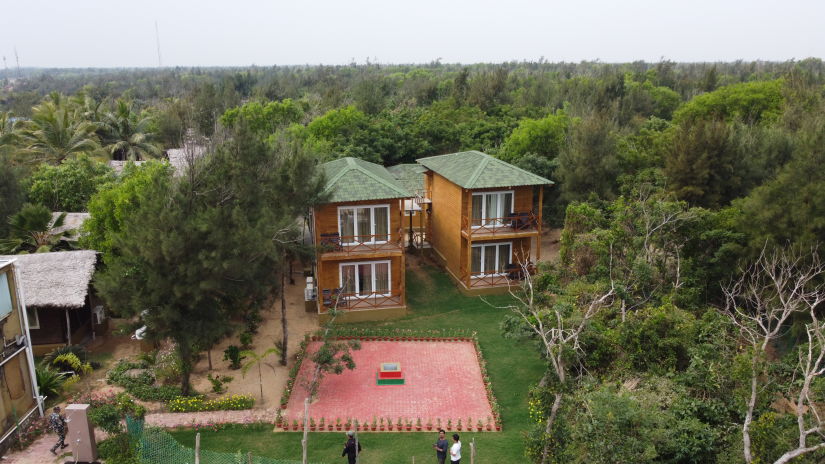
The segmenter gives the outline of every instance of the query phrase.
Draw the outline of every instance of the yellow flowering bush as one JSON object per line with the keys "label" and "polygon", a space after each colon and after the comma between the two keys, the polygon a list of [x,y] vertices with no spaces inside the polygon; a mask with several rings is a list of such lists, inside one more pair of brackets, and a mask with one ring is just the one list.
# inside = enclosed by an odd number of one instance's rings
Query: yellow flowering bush
{"label": "yellow flowering bush", "polygon": [[251,409],[254,404],[254,398],[250,395],[246,395],[236,394],[210,400],[206,400],[204,396],[179,396],[166,403],[171,412],[193,412],[206,411],[229,410],[238,410]]}

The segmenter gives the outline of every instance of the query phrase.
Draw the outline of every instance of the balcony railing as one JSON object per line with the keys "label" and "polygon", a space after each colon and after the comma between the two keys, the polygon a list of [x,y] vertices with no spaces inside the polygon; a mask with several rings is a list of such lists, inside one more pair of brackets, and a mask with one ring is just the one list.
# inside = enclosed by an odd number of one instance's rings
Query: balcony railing
{"label": "balcony railing", "polygon": [[403,305],[403,299],[401,290],[392,291],[388,294],[382,293],[359,294],[341,292],[340,289],[323,289],[320,296],[322,312],[326,312],[330,309],[335,308],[342,311],[352,310],[377,309],[391,307],[398,307]]}
{"label": "balcony railing", "polygon": [[[470,288],[498,287],[512,285],[518,285],[525,279],[525,269],[516,264],[510,264],[502,272],[469,272],[464,270],[462,274],[462,278],[466,285]],[[535,266],[530,262],[526,267],[526,273],[535,274]]]}
{"label": "balcony railing", "polygon": [[533,232],[537,230],[538,226],[538,216],[532,212],[519,212],[498,218],[478,218],[462,217],[462,230],[470,236],[493,236],[507,234],[511,234],[515,232]]}
{"label": "balcony railing", "polygon": [[336,233],[320,234],[320,239],[319,246],[322,253],[334,253],[347,255],[361,253],[388,252],[403,251],[403,231],[400,229],[392,234],[382,234],[342,236]]}

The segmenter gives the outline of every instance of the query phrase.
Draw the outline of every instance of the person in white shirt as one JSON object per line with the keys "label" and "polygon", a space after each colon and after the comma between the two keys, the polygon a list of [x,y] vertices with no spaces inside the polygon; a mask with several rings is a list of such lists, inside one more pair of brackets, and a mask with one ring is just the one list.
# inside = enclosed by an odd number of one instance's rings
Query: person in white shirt
{"label": "person in white shirt", "polygon": [[452,437],[454,442],[450,449],[450,453],[451,463],[456,464],[460,464],[461,456],[461,443],[459,440],[459,435],[454,433]]}

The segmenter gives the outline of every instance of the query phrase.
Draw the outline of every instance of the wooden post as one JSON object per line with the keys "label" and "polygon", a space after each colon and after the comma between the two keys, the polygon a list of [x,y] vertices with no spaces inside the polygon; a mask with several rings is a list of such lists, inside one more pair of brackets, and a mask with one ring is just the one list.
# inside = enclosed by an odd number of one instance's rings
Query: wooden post
{"label": "wooden post", "polygon": [[359,464],[360,461],[359,444],[358,432],[356,428],[354,435],[355,443],[355,447],[356,461],[355,459],[356,464]]}
{"label": "wooden post", "polygon": [[251,452],[248,452],[247,455],[247,464],[253,464],[253,457]]}
{"label": "wooden post", "polygon": [[302,464],[308,464],[307,455],[308,426],[308,416],[309,402],[309,398],[306,398],[304,402],[304,418],[303,437],[301,442],[302,446]]}
{"label": "wooden post", "polygon": [[195,444],[195,452],[194,463],[196,464],[200,464],[200,453],[201,439],[201,435],[199,431],[196,435]]}
{"label": "wooden post", "polygon": [[71,326],[70,319],[69,310],[68,308],[64,310],[65,312],[66,325],[67,333],[67,345],[72,345],[71,330]]}
{"label": "wooden post", "polygon": [[474,464],[476,453],[475,438],[473,438],[470,444],[470,464]]}
{"label": "wooden post", "polygon": [[540,186],[539,196],[538,201],[537,222],[538,234],[537,241],[536,262],[540,261],[541,257],[542,226],[543,216],[542,212],[543,208],[543,186]]}

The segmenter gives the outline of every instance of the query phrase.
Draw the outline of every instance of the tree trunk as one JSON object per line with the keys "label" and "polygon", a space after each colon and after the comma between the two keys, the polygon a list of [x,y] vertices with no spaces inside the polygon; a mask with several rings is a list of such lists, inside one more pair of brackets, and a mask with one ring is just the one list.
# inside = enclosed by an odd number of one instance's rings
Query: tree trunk
{"label": "tree trunk", "polygon": [[562,393],[555,393],[555,398],[551,410],[550,418],[549,416],[545,430],[545,444],[542,451],[541,463],[544,464],[548,462],[548,457],[550,449],[550,442],[549,437],[552,432],[553,425],[555,421],[562,399]]}
{"label": "tree trunk", "polygon": [[[284,268],[282,268],[281,275],[281,286],[280,290],[281,310],[282,336],[282,343],[280,365],[287,366],[288,350],[287,346],[288,340],[286,308],[285,295],[285,281],[286,263],[283,263]],[[286,255],[284,255],[284,260],[286,260]]]}
{"label": "tree trunk", "polygon": [[211,346],[207,351],[208,369],[211,371],[213,368],[211,354]]}
{"label": "tree trunk", "polygon": [[745,462],[749,464],[753,461],[751,450],[751,439],[749,431],[750,424],[752,423],[757,396],[757,364],[756,351],[754,350],[752,362],[751,393],[749,400],[745,419],[743,425],[743,451]]}
{"label": "tree trunk", "polygon": [[185,396],[189,395],[190,391],[190,379],[192,367],[191,360],[192,362],[192,355],[191,348],[180,340],[176,340],[179,355],[181,362],[181,393]]}

